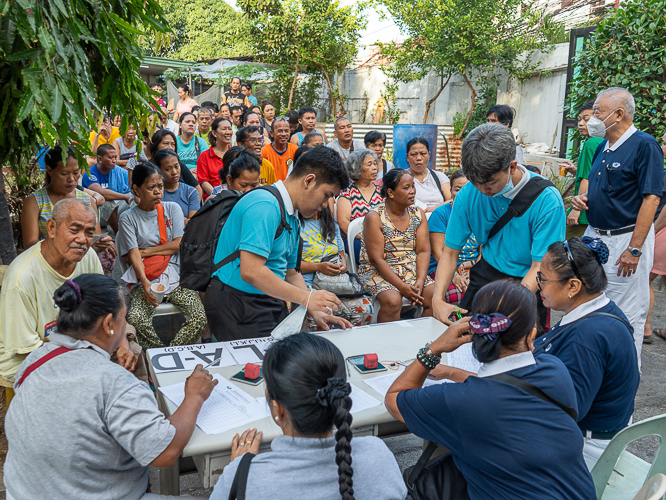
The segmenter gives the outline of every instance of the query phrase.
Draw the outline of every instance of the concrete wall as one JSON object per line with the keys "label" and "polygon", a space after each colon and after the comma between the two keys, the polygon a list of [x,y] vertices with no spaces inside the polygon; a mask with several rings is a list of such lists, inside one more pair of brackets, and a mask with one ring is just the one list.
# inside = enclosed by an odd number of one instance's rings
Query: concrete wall
{"label": "concrete wall", "polygon": [[[559,136],[561,126],[569,43],[557,44],[553,52],[539,55],[543,71],[550,71],[547,75],[539,76],[522,83],[503,78],[498,91],[498,103],[510,105],[516,109],[517,115],[514,125],[520,135],[527,133],[522,140],[528,143],[544,142],[550,146],[557,126],[558,130],[555,145],[559,145]],[[355,123],[369,123],[372,118],[373,107],[378,101],[388,79],[379,66],[357,68],[346,71],[342,79],[342,91],[349,96],[347,106],[351,120]],[[439,79],[432,74],[419,81],[406,84],[399,84],[397,99],[398,108],[406,113],[402,115],[400,123],[422,123],[427,101],[433,96],[439,87]],[[428,122],[443,125],[452,125],[454,113],[468,111],[471,103],[470,92],[462,77],[453,77],[432,106],[428,118]]]}

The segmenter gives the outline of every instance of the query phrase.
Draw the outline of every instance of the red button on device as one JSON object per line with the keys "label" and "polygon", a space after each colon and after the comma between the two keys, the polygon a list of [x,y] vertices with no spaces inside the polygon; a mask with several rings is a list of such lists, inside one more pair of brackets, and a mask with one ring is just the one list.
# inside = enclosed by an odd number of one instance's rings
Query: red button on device
{"label": "red button on device", "polygon": [[245,366],[244,374],[247,379],[256,380],[260,375],[260,370],[261,370],[260,366],[251,363],[247,363]]}
{"label": "red button on device", "polygon": [[364,362],[363,364],[366,369],[376,369],[378,366],[378,358],[377,354],[373,353],[374,354],[368,354],[364,355]]}

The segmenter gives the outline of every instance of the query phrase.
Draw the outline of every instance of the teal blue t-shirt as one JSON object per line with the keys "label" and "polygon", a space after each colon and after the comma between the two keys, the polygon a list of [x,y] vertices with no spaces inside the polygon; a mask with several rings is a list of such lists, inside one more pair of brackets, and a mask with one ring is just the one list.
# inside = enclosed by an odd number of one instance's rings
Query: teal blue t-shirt
{"label": "teal blue t-shirt", "polygon": [[[515,217],[497,234],[488,241],[488,236],[491,229],[508,208],[511,200],[503,196],[489,197],[483,194],[470,182],[463,187],[457,195],[446,233],[446,245],[450,248],[461,250],[472,234],[476,237],[477,243],[483,246],[483,258],[495,268],[511,276],[522,277],[528,272],[533,261],[540,262],[551,244],[555,242],[564,240],[566,227],[564,205],[559,191],[554,187],[548,187],[539,196],[522,217]],[[527,171],[531,177],[539,174]]]}
{"label": "teal blue t-shirt", "polygon": [[[182,141],[181,136],[177,137],[177,150],[178,156],[182,163],[196,176],[196,172],[197,162],[200,154],[207,150],[209,147],[205,140],[195,135],[191,141],[186,146]],[[197,153],[195,142],[198,142],[199,146],[199,152]]]}
{"label": "teal blue t-shirt", "polygon": [[[285,278],[287,270],[296,268],[298,253],[298,242],[300,235],[300,225],[296,216],[287,214],[286,219],[292,231],[285,229],[277,240],[273,239],[280,224],[280,210],[279,203],[275,196],[263,189],[255,189],[246,195],[235,205],[222,229],[215,253],[214,264],[219,262],[237,250],[246,251],[267,258],[266,266],[281,279]],[[232,288],[248,293],[264,294],[251,285],[243,281],[240,274],[240,257],[223,267],[212,275]]]}

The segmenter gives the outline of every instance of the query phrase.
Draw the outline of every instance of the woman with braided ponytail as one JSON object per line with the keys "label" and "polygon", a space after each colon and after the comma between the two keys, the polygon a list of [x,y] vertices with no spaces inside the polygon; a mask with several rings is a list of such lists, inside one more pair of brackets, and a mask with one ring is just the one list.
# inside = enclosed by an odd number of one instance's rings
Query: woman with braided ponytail
{"label": "woman with braided ponytail", "polygon": [[[273,419],[285,434],[272,441],[271,451],[257,456],[251,463],[247,480],[246,499],[292,500],[296,499],[321,500],[366,500],[382,500],[405,499],[407,492],[395,459],[384,443],[377,437],[357,437],[352,440],[351,387],[347,381],[344,357],[338,348],[329,341],[314,334],[300,333],[281,340],[267,350],[263,364],[263,373],[266,383],[266,395]],[[232,445],[232,461],[224,470],[211,496],[211,500],[227,500],[243,453],[258,453],[261,434],[254,429],[234,438]]]}
{"label": "woman with braided ponytail", "polygon": [[[537,330],[537,298],[531,290],[517,281],[501,280],[489,283],[478,291],[473,301],[471,318],[463,318],[452,325],[437,339],[420,350],[415,361],[406,368],[389,389],[385,399],[385,406],[393,417],[405,423],[411,432],[450,450],[450,455],[441,459],[436,467],[448,473],[447,491],[438,491],[440,498],[483,500],[489,499],[516,500],[548,499],[555,500],[592,500],[596,497],[594,483],[583,458],[583,437],[576,423],[576,396],[571,377],[562,361],[548,354],[533,356],[533,345]],[[442,354],[451,352],[467,343],[472,343],[472,351],[482,365],[477,374],[440,364]],[[422,388],[427,377],[433,375],[459,382],[434,385]],[[457,494],[446,496],[448,491]]]}
{"label": "woman with braided ponytail", "polygon": [[583,236],[552,244],[543,258],[541,268],[537,275],[537,282],[544,304],[548,307],[566,314],[545,334],[535,340],[535,353],[547,353],[558,357],[568,369],[576,391],[579,419],[578,424],[585,438],[584,453],[588,465],[596,462],[612,438],[630,422],[634,409],[634,400],[640,380],[640,376],[634,344],[633,329],[624,314],[616,304],[605,295],[607,280],[603,266],[609,258],[608,248],[601,239]]}

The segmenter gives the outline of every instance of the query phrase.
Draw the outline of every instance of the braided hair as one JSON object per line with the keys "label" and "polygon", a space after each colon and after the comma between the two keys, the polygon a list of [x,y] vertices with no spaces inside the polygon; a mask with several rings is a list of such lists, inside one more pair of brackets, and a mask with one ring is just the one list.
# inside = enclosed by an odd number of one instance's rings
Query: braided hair
{"label": "braided hair", "polygon": [[[335,425],[336,454],[335,461],[338,468],[338,481],[340,494],[343,500],[354,500],[352,459],[351,455],[352,425],[350,386],[346,379],[345,360],[339,349],[327,339],[306,333],[299,333],[280,340],[267,350],[263,364],[263,372],[266,382],[268,401],[276,401],[287,410],[290,423],[299,434],[306,436],[318,436],[329,433]],[[303,371],[303,366],[307,366],[308,370]]]}

